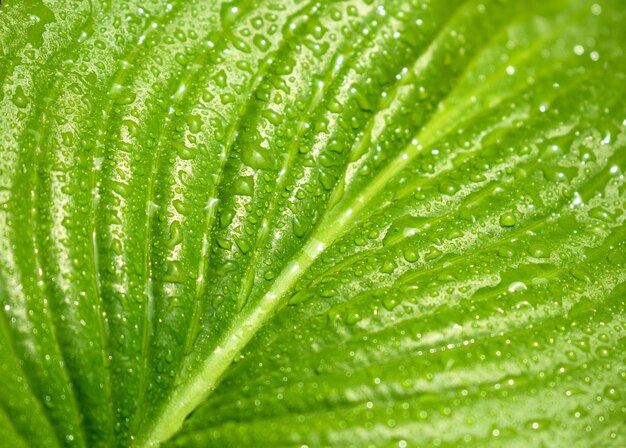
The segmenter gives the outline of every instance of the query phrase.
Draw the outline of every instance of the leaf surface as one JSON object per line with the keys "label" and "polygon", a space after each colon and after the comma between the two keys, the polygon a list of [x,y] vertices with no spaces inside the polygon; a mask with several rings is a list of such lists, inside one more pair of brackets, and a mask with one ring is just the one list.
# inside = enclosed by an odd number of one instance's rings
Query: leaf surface
{"label": "leaf surface", "polygon": [[460,446],[618,446],[625,443],[626,393],[626,226],[626,81],[624,9],[620,1],[344,1],[340,2],[268,1],[11,1],[0,4],[0,299],[0,437],[11,446]]}

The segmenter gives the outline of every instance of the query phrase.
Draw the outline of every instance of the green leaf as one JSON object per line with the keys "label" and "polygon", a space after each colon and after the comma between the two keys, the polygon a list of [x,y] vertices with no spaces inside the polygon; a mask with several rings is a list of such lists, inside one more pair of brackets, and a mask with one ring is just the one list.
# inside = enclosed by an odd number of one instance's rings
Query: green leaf
{"label": "green leaf", "polygon": [[620,446],[626,443],[626,146],[626,11],[621,0],[437,1],[422,0],[266,1],[191,1],[5,0],[0,6],[0,437],[8,447],[206,446],[381,447],[463,446]]}

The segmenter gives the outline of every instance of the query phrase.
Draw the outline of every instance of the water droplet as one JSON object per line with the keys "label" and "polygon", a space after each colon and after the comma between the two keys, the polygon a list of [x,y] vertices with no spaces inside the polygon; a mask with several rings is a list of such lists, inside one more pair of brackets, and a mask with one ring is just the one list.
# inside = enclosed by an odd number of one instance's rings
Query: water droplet
{"label": "water droplet", "polygon": [[319,180],[323,187],[327,190],[331,190],[334,184],[333,177],[324,171],[321,171],[319,175]]}
{"label": "water droplet", "polygon": [[621,388],[609,385],[605,387],[604,391],[604,395],[608,398],[614,401],[618,401],[621,396],[620,389]]}
{"label": "water droplet", "polygon": [[529,247],[528,253],[533,257],[538,258],[548,258],[549,256],[549,251],[547,247],[543,245],[539,244],[534,244]]}
{"label": "water droplet", "polygon": [[219,237],[215,239],[219,247],[223,249],[228,250],[231,248],[231,243],[226,239],[222,237]]}
{"label": "water droplet", "polygon": [[556,183],[567,182],[578,174],[578,168],[574,167],[551,166],[549,167],[544,167],[542,170],[546,179],[552,182],[558,182]]}
{"label": "water droplet", "polygon": [[451,182],[442,182],[439,186],[439,191],[443,194],[451,196],[457,193],[459,189],[458,185],[455,184]]}
{"label": "water droplet", "polygon": [[239,18],[242,13],[242,8],[238,7],[238,2],[227,2],[222,4],[220,11],[220,17],[222,24],[222,26],[227,27],[235,22]]}
{"label": "water droplet", "polygon": [[396,266],[396,263],[392,260],[386,259],[388,260],[384,260],[384,261],[381,268],[381,272],[383,273],[387,273],[387,274],[391,273],[395,270]]}
{"label": "water droplet", "polygon": [[275,126],[278,126],[283,120],[283,116],[277,112],[272,110],[273,109],[267,109],[260,113],[266,119]]}
{"label": "water droplet", "polygon": [[172,249],[183,241],[183,231],[181,223],[178,221],[173,221],[170,225],[170,237],[166,244],[168,248]]}
{"label": "water droplet", "polygon": [[589,216],[596,219],[606,222],[610,223],[613,222],[613,217],[611,213],[606,209],[602,207],[595,207],[589,211]]}
{"label": "water droplet", "polygon": [[64,132],[61,134],[62,140],[62,144],[67,147],[72,147],[74,144],[74,134],[71,132]]}
{"label": "water droplet", "polygon": [[267,51],[270,47],[270,43],[265,36],[258,34],[253,37],[253,42],[256,47],[262,51]]}
{"label": "water droplet", "polygon": [[352,310],[346,314],[346,323],[350,325],[354,325],[355,324],[361,320],[361,316],[359,312],[356,310]]}
{"label": "water droplet", "polygon": [[252,196],[254,189],[254,180],[253,176],[241,176],[234,181],[233,188],[234,194],[242,196]]}
{"label": "water droplet", "polygon": [[176,199],[172,203],[176,211],[181,214],[184,215],[188,214],[190,210],[189,209],[187,205],[182,201],[180,199]]}
{"label": "water droplet", "polygon": [[251,247],[250,244],[243,239],[241,238],[235,238],[235,243],[240,251],[244,254],[246,254],[250,251]]}
{"label": "water droplet", "polygon": [[382,303],[384,308],[389,311],[393,310],[399,303],[398,299],[395,295],[391,294],[392,295],[388,295],[383,299]]}
{"label": "water droplet", "polygon": [[517,223],[517,219],[515,215],[511,212],[507,212],[503,214],[499,217],[499,222],[502,227],[512,227]]}
{"label": "water droplet", "polygon": [[181,283],[184,281],[184,277],[183,270],[181,266],[179,261],[173,260],[168,260],[166,264],[166,272],[163,279],[167,282],[177,283]]}
{"label": "water droplet", "polygon": [[303,289],[294,294],[289,300],[288,303],[290,305],[296,305],[303,302],[308,299],[310,295],[310,291],[305,289]]}
{"label": "water droplet", "polygon": [[242,156],[242,160],[245,164],[254,169],[274,170],[274,161],[270,152],[270,151],[260,146],[248,145],[243,149]]}
{"label": "water droplet", "polygon": [[114,84],[110,91],[110,97],[116,104],[121,105],[125,105],[130,104],[135,101],[136,95],[130,87],[118,84]]}
{"label": "water droplet", "polygon": [[434,246],[430,248],[428,252],[425,256],[425,260],[430,261],[434,260],[442,255],[442,252]]}
{"label": "water droplet", "polygon": [[294,216],[293,221],[293,230],[295,235],[300,238],[304,237],[308,229],[308,226],[301,220],[298,217]]}
{"label": "water droplet", "polygon": [[195,158],[197,151],[195,147],[189,147],[181,142],[173,142],[172,145],[177,151],[179,157],[184,160],[190,160]]}
{"label": "water droplet", "polygon": [[408,249],[405,249],[403,254],[406,261],[411,263],[415,262],[419,259],[419,255],[418,252],[411,248],[406,248]]}
{"label": "water droplet", "polygon": [[579,268],[574,268],[569,270],[570,274],[575,278],[578,280],[585,282],[589,282],[591,280],[588,274],[582,268],[578,267]]}
{"label": "water droplet", "polygon": [[189,131],[194,134],[198,133],[201,129],[202,122],[201,118],[197,115],[189,115],[187,118],[187,123],[189,127]]}
{"label": "water droplet", "polygon": [[20,108],[25,108],[28,104],[28,99],[25,94],[21,86],[17,86],[14,95],[13,93],[12,101],[15,105],[16,106]]}
{"label": "water droplet", "polygon": [[226,105],[234,102],[235,100],[235,98],[233,94],[229,93],[224,93],[220,95],[220,100],[223,105]]}
{"label": "water droplet", "polygon": [[227,228],[231,223],[235,215],[235,214],[234,210],[230,209],[223,209],[221,211],[219,219],[221,228]]}
{"label": "water droplet", "polygon": [[526,284],[525,283],[520,281],[516,281],[516,282],[511,283],[508,288],[508,292],[512,293],[520,291],[524,291],[528,289]]}

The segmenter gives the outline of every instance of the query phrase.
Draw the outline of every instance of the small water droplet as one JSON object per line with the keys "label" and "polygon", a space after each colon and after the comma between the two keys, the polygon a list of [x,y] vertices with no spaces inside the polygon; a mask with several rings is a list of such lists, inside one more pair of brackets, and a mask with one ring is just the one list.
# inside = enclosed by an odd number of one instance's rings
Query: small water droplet
{"label": "small water droplet", "polygon": [[251,168],[256,169],[272,170],[275,168],[273,159],[270,151],[260,146],[249,145],[244,148],[242,154],[242,161]]}
{"label": "small water droplet", "polygon": [[20,108],[25,108],[28,104],[28,99],[25,94],[22,87],[21,86],[17,86],[14,95],[13,93],[12,101],[15,105],[16,106]]}
{"label": "small water droplet", "polygon": [[406,261],[411,263],[415,262],[419,259],[419,255],[418,252],[411,248],[406,248],[408,249],[405,249],[403,254]]}
{"label": "small water droplet", "polygon": [[304,237],[308,229],[308,227],[302,220],[297,217],[293,217],[293,229],[295,236],[296,236],[300,238]]}
{"label": "small water droplet", "polygon": [[528,252],[532,257],[539,258],[548,258],[549,256],[549,251],[547,247],[543,245],[539,244],[534,244],[529,247]]}
{"label": "small water droplet", "polygon": [[181,223],[178,221],[173,221],[170,225],[170,237],[166,244],[168,248],[172,249],[176,246],[182,242],[183,236],[183,231]]}
{"label": "small water droplet", "polygon": [[506,212],[499,217],[499,222],[502,227],[512,227],[517,223],[517,219],[514,213],[510,212]]}
{"label": "small water droplet", "polygon": [[233,188],[234,194],[242,196],[252,196],[254,189],[254,180],[253,176],[241,176],[234,181]]}
{"label": "small water droplet", "polygon": [[392,260],[386,259],[388,260],[384,260],[384,261],[381,268],[381,272],[384,273],[388,274],[393,272],[394,271],[396,267],[396,263]]}

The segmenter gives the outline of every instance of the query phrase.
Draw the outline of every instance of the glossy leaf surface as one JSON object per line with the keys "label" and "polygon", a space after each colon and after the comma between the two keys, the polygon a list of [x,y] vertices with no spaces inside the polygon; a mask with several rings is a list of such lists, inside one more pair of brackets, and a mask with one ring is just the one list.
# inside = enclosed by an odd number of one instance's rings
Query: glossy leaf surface
{"label": "glossy leaf surface", "polygon": [[291,446],[295,447],[548,446],[620,446],[626,443],[626,64],[626,9],[620,0],[465,1],[389,0],[302,1],[4,0],[0,8],[0,439],[8,446]]}

